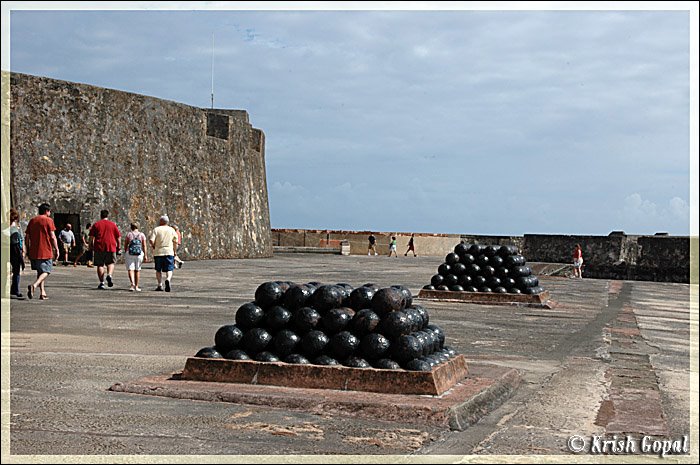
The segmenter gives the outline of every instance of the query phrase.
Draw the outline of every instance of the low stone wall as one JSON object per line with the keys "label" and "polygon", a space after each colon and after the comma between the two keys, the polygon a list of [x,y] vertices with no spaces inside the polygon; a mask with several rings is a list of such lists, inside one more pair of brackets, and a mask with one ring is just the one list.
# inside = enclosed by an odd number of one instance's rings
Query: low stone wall
{"label": "low stone wall", "polygon": [[[415,233],[414,241],[418,256],[443,256],[452,251],[461,240],[467,243],[517,245],[529,262],[560,263],[571,263],[573,250],[576,244],[582,245],[584,260],[584,276],[590,278],[690,283],[690,238],[686,236],[640,236],[612,233],[608,236],[527,234],[522,236],[464,235],[446,234]],[[346,240],[350,245],[350,255],[367,254],[369,231],[278,229],[272,229],[273,246],[318,247],[322,242],[330,240]],[[392,235],[397,237],[399,255],[406,252],[410,233],[373,232],[377,240],[377,251],[383,255],[388,255],[388,245]]]}
{"label": "low stone wall", "polygon": [[[272,229],[273,246],[320,247],[324,242],[336,240],[345,241],[350,245],[350,255],[368,254],[368,237],[373,233],[377,240],[376,249],[380,255],[388,255],[391,237],[395,236],[397,240],[397,253],[402,254],[406,253],[409,240],[412,233],[399,232],[395,233],[387,232],[328,230],[282,229]],[[414,242],[417,255],[442,256],[452,251],[455,245],[460,242],[460,235],[415,233]]]}

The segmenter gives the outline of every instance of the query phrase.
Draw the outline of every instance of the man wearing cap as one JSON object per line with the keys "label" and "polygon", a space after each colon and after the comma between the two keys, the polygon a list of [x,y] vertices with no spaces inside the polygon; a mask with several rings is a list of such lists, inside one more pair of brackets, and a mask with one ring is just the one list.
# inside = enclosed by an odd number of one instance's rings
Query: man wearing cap
{"label": "man wearing cap", "polygon": [[[167,215],[162,215],[159,220],[159,226],[152,231],[149,239],[153,252],[154,261],[158,285],[155,291],[171,292],[171,283],[174,267],[174,257],[177,249],[178,239],[177,233],[169,224],[169,219]],[[163,284],[163,274],[165,271],[165,280]]]}

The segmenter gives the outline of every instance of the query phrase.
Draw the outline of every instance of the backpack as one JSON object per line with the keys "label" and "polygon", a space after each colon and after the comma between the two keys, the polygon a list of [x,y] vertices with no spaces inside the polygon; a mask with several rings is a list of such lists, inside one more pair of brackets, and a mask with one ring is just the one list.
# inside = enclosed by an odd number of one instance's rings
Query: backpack
{"label": "backpack", "polygon": [[135,238],[130,241],[128,248],[128,253],[131,255],[140,255],[142,252],[142,244],[140,239],[139,238]]}

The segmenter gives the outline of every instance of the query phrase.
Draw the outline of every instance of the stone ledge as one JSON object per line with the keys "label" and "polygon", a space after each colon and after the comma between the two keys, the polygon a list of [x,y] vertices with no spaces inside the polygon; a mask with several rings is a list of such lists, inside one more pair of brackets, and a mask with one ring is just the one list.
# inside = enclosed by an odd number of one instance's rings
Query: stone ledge
{"label": "stone ledge", "polygon": [[234,360],[191,357],[187,359],[185,367],[180,379],[194,381],[223,382],[282,386],[300,388],[350,390],[358,391],[379,392],[387,394],[403,394],[440,395],[466,377],[468,371],[464,355],[460,354],[426,372],[415,371],[298,364],[291,364],[279,362],[260,362],[248,360]]}
{"label": "stone ledge", "polygon": [[521,379],[520,374],[515,369],[486,364],[470,363],[470,374],[451,389],[440,396],[396,394],[320,389],[297,388],[230,383],[193,381],[177,379],[179,374],[150,376],[127,382],[119,382],[112,385],[108,391],[116,392],[216,402],[225,402],[304,411],[315,414],[333,414],[427,425],[454,430],[463,430],[475,423],[506,401],[519,386]]}

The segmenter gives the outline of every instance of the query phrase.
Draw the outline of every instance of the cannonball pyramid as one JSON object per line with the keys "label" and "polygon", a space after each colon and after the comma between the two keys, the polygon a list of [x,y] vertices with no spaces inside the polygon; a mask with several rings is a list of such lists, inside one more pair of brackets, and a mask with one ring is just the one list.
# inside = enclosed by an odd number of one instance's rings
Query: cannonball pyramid
{"label": "cannonball pyramid", "polygon": [[445,345],[445,335],[442,328],[429,322],[429,313],[420,305],[413,304],[413,297],[409,289],[401,285],[383,288],[371,283],[355,288],[345,283],[327,285],[317,282],[298,284],[286,281],[275,281],[262,283],[255,291],[255,301],[241,305],[235,313],[235,323],[221,326],[214,336],[214,345],[200,349],[194,357],[273,362],[397,370],[429,371],[459,355],[455,350]]}
{"label": "cannonball pyramid", "polygon": [[445,262],[438,267],[438,273],[432,276],[430,283],[422,288],[428,290],[463,292],[502,293],[536,295],[545,291],[540,285],[538,277],[532,274],[532,270],[526,263],[525,257],[519,253],[518,247],[511,245],[486,245],[461,243],[454,247],[454,252],[446,255]]}

